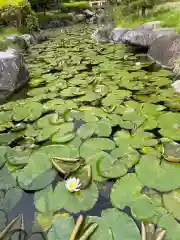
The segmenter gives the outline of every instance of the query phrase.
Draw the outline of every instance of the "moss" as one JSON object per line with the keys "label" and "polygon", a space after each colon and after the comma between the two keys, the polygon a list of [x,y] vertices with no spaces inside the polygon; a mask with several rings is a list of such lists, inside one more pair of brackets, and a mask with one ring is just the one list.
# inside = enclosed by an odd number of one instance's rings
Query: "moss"
{"label": "moss", "polygon": [[72,17],[66,13],[64,13],[57,11],[50,11],[46,12],[45,16],[44,13],[41,12],[37,13],[38,18],[40,23],[43,22],[47,21],[48,23],[48,21],[59,20],[72,20]]}

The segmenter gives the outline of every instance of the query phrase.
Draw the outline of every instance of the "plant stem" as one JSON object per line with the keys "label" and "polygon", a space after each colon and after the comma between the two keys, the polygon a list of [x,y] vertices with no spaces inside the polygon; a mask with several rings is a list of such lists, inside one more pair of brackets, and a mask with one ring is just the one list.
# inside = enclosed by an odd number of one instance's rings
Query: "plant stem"
{"label": "plant stem", "polygon": [[99,224],[95,223],[93,224],[87,229],[83,235],[79,240],[85,240],[89,239],[90,235],[95,231],[98,226],[98,225]]}
{"label": "plant stem", "polygon": [[82,225],[84,219],[83,215],[80,215],[77,220],[76,223],[76,224],[72,232],[69,240],[75,240],[76,237],[81,225]]}
{"label": "plant stem", "polygon": [[141,222],[141,232],[142,240],[146,240],[146,232],[145,227],[143,222]]}
{"label": "plant stem", "polygon": [[157,237],[156,240],[163,240],[165,236],[166,232],[166,230],[164,230],[160,232]]}

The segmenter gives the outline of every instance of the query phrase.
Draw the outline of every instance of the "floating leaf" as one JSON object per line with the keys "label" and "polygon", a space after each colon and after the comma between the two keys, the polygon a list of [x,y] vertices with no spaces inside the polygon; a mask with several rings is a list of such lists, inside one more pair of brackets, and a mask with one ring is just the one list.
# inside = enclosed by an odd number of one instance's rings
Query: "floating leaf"
{"label": "floating leaf", "polygon": [[180,144],[179,144],[175,142],[166,142],[168,143],[163,143],[163,155],[165,159],[171,162],[180,162]]}
{"label": "floating leaf", "polygon": [[70,175],[78,179],[80,179],[81,187],[79,188],[84,189],[90,184],[92,176],[92,172],[91,165],[85,165],[81,167],[76,171],[74,172]]}
{"label": "floating leaf", "polygon": [[[146,186],[150,188],[153,188],[163,192],[166,191],[170,191],[174,189],[176,189],[180,187],[180,176],[179,174],[180,166],[176,164],[170,163],[163,161],[161,162],[159,158],[155,156],[151,155],[145,155],[141,157],[140,161],[136,166],[136,172],[141,182]],[[168,180],[171,179],[171,181]]]}
{"label": "floating leaf", "polygon": [[16,176],[9,171],[6,166],[6,164],[0,171],[0,190],[7,190],[12,188],[16,186],[17,185],[16,180]]}
{"label": "floating leaf", "polygon": [[7,210],[7,212],[13,209],[20,200],[22,198],[23,192],[21,189],[16,187],[17,188],[13,188],[8,191],[7,192],[5,195],[4,199],[3,208],[3,210],[4,208],[6,212]]}
{"label": "floating leaf", "polygon": [[81,145],[80,150],[80,155],[85,159],[93,154],[97,153],[95,152],[100,152],[102,150],[111,150],[115,148],[115,144],[112,140],[104,138],[94,138],[87,140]]}
{"label": "floating leaf", "polygon": [[71,140],[75,137],[75,133],[73,132],[74,128],[75,128],[74,123],[64,123],[59,126],[59,130],[53,135],[51,141],[52,139],[52,142],[60,143],[64,143],[69,141]]}
{"label": "floating leaf", "polygon": [[163,194],[163,199],[164,205],[170,214],[171,213],[176,219],[180,219],[180,206],[179,202],[180,194],[180,190],[175,190],[169,193]]}
{"label": "floating leaf", "polygon": [[19,166],[20,165],[26,165],[28,163],[30,156],[32,152],[32,149],[26,149],[23,147],[21,147],[17,146],[17,147],[10,149],[6,154],[6,158],[9,163],[13,165]]}
{"label": "floating leaf", "polygon": [[7,152],[11,150],[11,148],[7,146],[0,146],[0,168],[2,168],[7,159],[6,160],[6,156]]}
{"label": "floating leaf", "polygon": [[47,236],[48,238],[48,240],[65,240],[69,239],[69,238],[74,226],[74,222],[73,217],[69,216],[70,217],[66,217],[62,216],[63,217],[59,217],[55,223],[54,223],[49,231]]}
{"label": "floating leaf", "polygon": [[110,197],[111,199],[111,201],[114,207],[118,208],[123,209],[127,206],[131,206],[131,203],[140,197],[141,193],[141,190],[143,187],[142,183],[139,181],[136,175],[137,174],[131,173],[133,174],[128,174],[125,176],[116,181],[113,186]]}
{"label": "floating leaf", "polygon": [[180,230],[180,224],[175,220],[171,214],[167,214],[163,216],[162,216],[159,222],[158,221],[158,226],[167,230],[166,237],[165,235],[165,240],[179,240]]}
{"label": "floating leaf", "polygon": [[15,121],[19,121],[23,120],[28,121],[33,121],[40,117],[42,113],[43,108],[41,104],[36,102],[26,102],[28,103],[17,104],[13,109],[13,118]]}
{"label": "floating leaf", "polygon": [[140,238],[140,233],[135,223],[132,218],[128,217],[125,213],[121,212],[116,209],[112,208],[113,209],[107,209],[102,212],[102,218],[110,228],[112,232],[113,238],[115,240],[123,239],[136,240],[136,239],[139,240]]}

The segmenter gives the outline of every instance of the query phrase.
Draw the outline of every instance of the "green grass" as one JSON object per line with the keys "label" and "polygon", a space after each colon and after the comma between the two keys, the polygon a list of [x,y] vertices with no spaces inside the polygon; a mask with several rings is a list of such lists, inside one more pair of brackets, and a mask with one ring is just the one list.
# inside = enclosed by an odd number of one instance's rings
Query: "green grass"
{"label": "green grass", "polygon": [[5,6],[8,5],[17,5],[21,2],[23,1],[21,0],[0,0],[0,8]]}
{"label": "green grass", "polygon": [[158,20],[162,21],[161,22],[162,26],[167,27],[172,27],[176,29],[176,31],[180,33],[180,8],[175,8],[177,9],[172,9],[167,11],[161,12],[162,11],[153,13],[153,11],[149,16],[145,17],[144,18],[131,15],[125,16],[119,13],[118,17],[115,17],[116,26],[122,27],[126,27],[131,28],[136,27],[146,22]]}
{"label": "green grass", "polygon": [[0,41],[5,39],[7,37],[11,35],[20,35],[20,31],[19,33],[18,29],[11,27],[4,27],[6,28],[2,28],[0,31]]}
{"label": "green grass", "polygon": [[49,11],[45,13],[45,16],[43,12],[39,12],[38,11],[37,16],[40,22],[45,21],[60,20],[70,20],[73,18],[70,16],[66,13],[65,13],[58,11]]}
{"label": "green grass", "polygon": [[88,1],[77,1],[75,2],[63,3],[62,6],[62,11],[68,12],[75,11],[79,11],[85,9],[90,8],[90,5]]}

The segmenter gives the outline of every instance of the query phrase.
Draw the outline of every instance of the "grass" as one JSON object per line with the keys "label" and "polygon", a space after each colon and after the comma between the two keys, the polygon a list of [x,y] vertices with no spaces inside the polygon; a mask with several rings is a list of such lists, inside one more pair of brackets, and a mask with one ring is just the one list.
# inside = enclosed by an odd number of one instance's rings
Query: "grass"
{"label": "grass", "polygon": [[132,15],[124,16],[122,14],[118,13],[118,17],[117,18],[115,13],[115,20],[116,26],[122,27],[126,27],[131,28],[136,27],[146,22],[154,21],[159,20],[161,21],[162,26],[167,27],[172,27],[176,29],[176,31],[180,33],[180,7],[176,7],[175,9],[173,8],[170,10],[158,11],[152,11],[149,15],[149,16],[143,18]]}
{"label": "grass", "polygon": [[23,1],[21,0],[0,0],[0,8],[5,6],[8,5],[17,5],[21,2]]}
{"label": "grass", "polygon": [[0,41],[4,40],[5,38],[11,35],[20,35],[20,31],[19,33],[18,29],[11,27],[5,27],[1,29],[0,30]]}
{"label": "grass", "polygon": [[43,12],[39,12],[38,11],[37,16],[40,22],[46,21],[59,20],[72,20],[72,17],[70,16],[66,13],[65,13],[58,11],[49,11],[45,13],[45,16]]}
{"label": "grass", "polygon": [[75,11],[80,11],[84,9],[89,9],[90,7],[90,5],[88,1],[79,1],[74,2],[64,3],[62,5],[62,11],[68,12]]}

